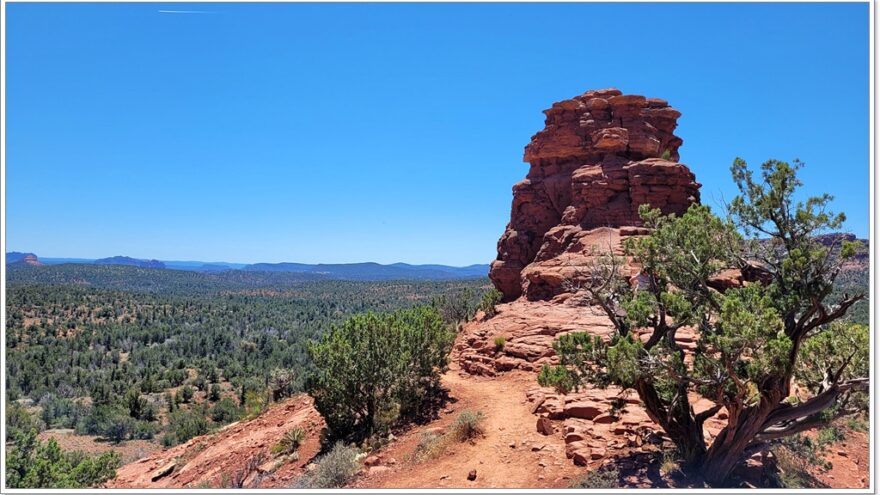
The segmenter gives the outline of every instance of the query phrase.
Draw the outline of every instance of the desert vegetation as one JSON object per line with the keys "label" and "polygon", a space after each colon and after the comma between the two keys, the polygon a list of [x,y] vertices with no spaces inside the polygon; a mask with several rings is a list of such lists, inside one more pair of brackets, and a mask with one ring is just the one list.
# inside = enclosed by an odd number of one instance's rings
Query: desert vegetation
{"label": "desert vegetation", "polygon": [[[231,422],[255,417],[272,404],[304,390],[305,380],[313,369],[307,346],[357,314],[370,310],[387,313],[421,304],[422,308],[395,314],[397,330],[407,320],[411,361],[397,365],[443,365],[451,340],[448,325],[439,315],[448,302],[475,309],[486,284],[485,280],[446,282],[360,282],[310,281],[288,274],[243,273],[219,276],[178,271],[146,270],[133,267],[63,265],[59,273],[51,267],[30,267],[17,271],[8,285],[6,346],[7,396],[18,415],[32,419],[30,426],[19,431],[63,428],[118,444],[141,438],[169,448]],[[100,464],[91,478],[83,474],[77,481],[44,475],[34,482],[24,471],[10,471],[9,486],[75,487],[98,483],[101,477],[111,476],[120,457],[71,457],[67,454],[49,456],[62,472],[85,461]],[[383,408],[377,418],[378,424],[412,413],[415,397],[430,390],[429,384],[398,368],[394,401],[402,410]],[[22,460],[22,469],[34,463],[27,460],[57,451],[57,446],[42,448],[26,435],[10,436],[6,447],[9,458]],[[434,340],[419,342],[424,336],[412,325],[432,324]],[[279,288],[267,288],[265,277],[289,280]],[[288,454],[296,451],[294,438],[280,448]],[[351,326],[375,317],[365,315],[347,324]],[[83,287],[74,281],[88,279],[91,286]]]}
{"label": "desert vegetation", "polygon": [[454,336],[435,308],[424,306],[388,313],[368,313],[354,316],[333,329],[318,342],[308,347],[314,370],[308,384],[308,392],[314,397],[316,408],[322,413],[334,437],[359,441],[384,432],[400,421],[412,418],[420,412],[424,403],[439,393],[439,375],[445,371]]}

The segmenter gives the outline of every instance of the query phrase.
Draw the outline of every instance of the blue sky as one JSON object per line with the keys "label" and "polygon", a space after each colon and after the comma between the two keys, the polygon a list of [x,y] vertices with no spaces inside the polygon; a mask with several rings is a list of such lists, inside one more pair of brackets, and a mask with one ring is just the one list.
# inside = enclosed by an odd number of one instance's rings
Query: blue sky
{"label": "blue sky", "polygon": [[[490,262],[509,216],[512,184],[524,178],[523,147],[543,125],[542,109],[591,88],[616,87],[628,93],[664,98],[683,113],[676,133],[685,140],[680,155],[702,184],[703,201],[714,207],[735,195],[728,168],[736,155],[756,166],[768,158],[804,160],[807,192],[835,194],[835,207],[848,213],[847,229],[865,238],[869,229],[869,4],[7,4],[7,250],[27,250],[45,257],[102,257],[123,254],[137,257],[234,261],[355,262],[359,261],[464,264]],[[199,10],[206,14],[162,13],[158,10]]]}

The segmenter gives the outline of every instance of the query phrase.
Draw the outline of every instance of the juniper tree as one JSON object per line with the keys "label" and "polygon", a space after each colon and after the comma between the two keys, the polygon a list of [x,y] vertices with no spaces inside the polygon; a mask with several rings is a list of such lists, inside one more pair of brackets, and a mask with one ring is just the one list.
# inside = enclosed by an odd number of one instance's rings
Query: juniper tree
{"label": "juniper tree", "polygon": [[[590,270],[588,282],[578,288],[612,320],[616,331],[608,341],[582,332],[565,335],[553,343],[562,365],[543,370],[540,380],[546,385],[571,381],[601,386],[615,385],[637,392],[650,418],[666,432],[690,467],[697,469],[711,485],[723,483],[747,450],[759,444],[824,425],[838,417],[859,411],[864,405],[868,368],[867,328],[841,322],[848,310],[865,296],[856,293],[832,299],[832,288],[844,261],[855,253],[855,244],[836,237],[828,246],[817,242],[816,235],[841,228],[845,216],[826,210],[832,198],[828,194],[798,202],[794,195],[801,184],[796,174],[802,164],[771,160],[764,163],[758,180],[742,159],[735,160],[731,171],[740,194],[730,203],[726,220],[716,217],[706,206],[694,205],[682,216],[664,216],[644,205],[639,212],[651,234],[624,241],[624,252],[641,272],[630,280],[622,273],[626,259],[610,254],[601,257]],[[727,423],[707,446],[702,424],[726,407]],[[712,281],[724,269],[738,269],[748,282],[725,289]],[[696,333],[696,348],[688,354],[676,337],[684,327]],[[715,403],[705,411],[695,412],[688,396],[697,393]],[[803,392],[793,395],[795,382]]]}
{"label": "juniper tree", "polygon": [[308,392],[314,399],[316,408],[325,418],[333,436],[353,440],[363,440],[391,425],[398,419],[417,414],[424,401],[438,392],[440,375],[446,368],[454,337],[436,309],[424,305],[389,313],[366,313],[353,316],[340,325],[335,327],[319,341],[309,345],[309,353],[315,368],[307,381]]}

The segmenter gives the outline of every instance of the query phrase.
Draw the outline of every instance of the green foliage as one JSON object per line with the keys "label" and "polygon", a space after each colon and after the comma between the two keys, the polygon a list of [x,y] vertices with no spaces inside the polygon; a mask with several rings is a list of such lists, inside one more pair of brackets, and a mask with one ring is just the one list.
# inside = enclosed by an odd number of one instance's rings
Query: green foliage
{"label": "green foliage", "polygon": [[242,411],[231,398],[226,397],[218,401],[210,410],[210,417],[214,422],[222,425],[236,421],[242,416]]}
{"label": "green foliage", "polygon": [[820,330],[802,344],[799,353],[798,365],[795,371],[795,377],[800,383],[820,385],[825,378],[828,370],[844,370],[840,378],[845,380],[868,375],[870,371],[870,331],[868,326],[838,321]]}
{"label": "green foliage", "polygon": [[285,433],[279,442],[270,449],[274,455],[287,455],[297,452],[302,443],[305,439],[306,433],[303,428],[297,427]]}
{"label": "green foliage", "polygon": [[[795,192],[800,184],[795,173],[802,165],[770,160],[761,166],[761,180],[755,179],[742,160],[737,159],[731,170],[741,194],[731,202],[726,220],[713,215],[707,206],[693,205],[681,216],[664,215],[644,204],[640,209],[641,218],[651,234],[624,239],[624,252],[641,270],[631,282],[622,274],[623,261],[612,254],[599,257],[583,290],[612,321],[617,331],[608,340],[584,333],[565,334],[553,344],[562,366],[542,369],[539,383],[569,390],[567,376],[574,376],[574,387],[584,382],[601,387],[612,385],[637,391],[646,408],[677,446],[687,464],[701,468],[710,483],[722,483],[749,443],[772,440],[825,424],[836,417],[864,410],[867,405],[863,391],[867,383],[869,342],[867,328],[841,323],[849,308],[860,301],[861,295],[833,295],[842,262],[856,253],[856,246],[834,236],[820,241],[817,235],[839,228],[845,217],[828,212],[829,195],[795,201]],[[731,420],[717,441],[708,448],[702,432],[706,416],[694,413],[688,395],[694,392],[712,400],[729,411]],[[716,291],[713,277],[723,270],[740,269],[749,284]],[[820,399],[800,403],[789,398],[793,378]],[[696,337],[689,361],[678,337],[685,328],[695,331]],[[633,329],[643,334],[636,339]]]}
{"label": "green foliage", "polygon": [[215,402],[220,400],[221,394],[221,390],[218,384],[215,383],[210,386],[208,397],[208,401]]}
{"label": "green foliage", "polygon": [[458,416],[451,426],[450,434],[457,440],[463,442],[481,436],[485,434],[485,416],[481,411],[464,410]]}
{"label": "green foliage", "polygon": [[6,486],[10,488],[83,488],[94,487],[113,477],[121,462],[119,454],[113,451],[105,452],[97,456],[90,456],[80,452],[63,452],[54,439],[44,442],[37,440],[38,425],[21,405],[7,403],[6,408],[7,441],[6,446]]}
{"label": "green foliage", "polygon": [[192,401],[194,395],[194,391],[192,387],[188,385],[184,385],[180,391],[180,398],[181,402],[188,404]]}
{"label": "green foliage", "polygon": [[475,313],[480,299],[477,292],[470,287],[467,287],[442,295],[435,299],[432,304],[437,310],[444,321],[454,325],[471,320]]}
{"label": "green foliage", "polygon": [[848,417],[846,423],[847,428],[853,431],[865,433],[869,431],[870,427],[869,423],[863,419],[854,417]]}
{"label": "green foliage", "polygon": [[342,488],[356,476],[360,469],[360,465],[357,459],[359,451],[338,441],[330,451],[319,458],[315,462],[316,468],[299,480],[299,487],[304,488],[326,489],[333,488]]}
{"label": "green foliage", "polygon": [[162,441],[165,446],[175,445],[183,443],[196,436],[203,435],[210,431],[211,425],[207,418],[205,412],[198,409],[188,410],[179,410],[171,414],[169,418],[168,431]]}
{"label": "green foliage", "polygon": [[578,386],[578,377],[566,367],[561,365],[551,366],[544,364],[541,369],[537,378],[539,384],[544,387],[553,387],[558,393],[567,394]]}
{"label": "green foliage", "polygon": [[483,293],[483,294],[477,307],[477,310],[483,311],[486,317],[490,318],[496,315],[496,305],[502,301],[503,294],[498,289],[493,288]]}
{"label": "green foliage", "polygon": [[82,401],[70,398],[60,397],[53,393],[46,393],[38,402],[40,409],[40,417],[46,428],[75,428],[90,412],[90,408],[82,403]]}
{"label": "green foliage", "polygon": [[845,439],[845,434],[841,428],[834,426],[830,426],[819,430],[816,437],[816,445],[821,449],[834,444]]}
{"label": "green foliage", "polygon": [[363,439],[391,425],[380,421],[383,411],[398,409],[400,418],[410,417],[417,413],[426,399],[438,392],[440,374],[445,370],[454,337],[435,309],[423,306],[391,313],[367,313],[354,316],[309,347],[315,370],[309,380],[309,392],[314,397],[316,408],[325,418],[333,434],[341,438]]}
{"label": "green foliage", "polygon": [[620,487],[620,473],[618,469],[611,467],[601,467],[590,472],[573,482],[570,488],[581,489],[615,489]]}
{"label": "green foliage", "polygon": [[257,390],[247,390],[245,396],[243,418],[248,420],[256,417],[262,413],[267,408],[269,404],[268,392]]}
{"label": "green foliage", "polygon": [[506,338],[503,336],[496,336],[493,340],[494,345],[496,352],[500,352],[504,347],[506,343]]}
{"label": "green foliage", "polygon": [[821,455],[822,447],[808,437],[800,435],[795,435],[783,439],[773,444],[770,449],[775,458],[778,469],[776,475],[776,484],[782,488],[828,488],[822,483],[810,472],[816,469],[826,470],[832,467],[828,462],[824,461]]}
{"label": "green foliage", "polygon": [[[96,395],[95,404],[107,401],[121,404],[132,385],[141,387],[143,395],[183,385],[188,376],[182,365],[199,369],[212,368],[217,376],[237,385],[246,377],[264,377],[276,368],[291,370],[297,377],[304,376],[309,364],[305,344],[354,314],[369,310],[388,311],[431,301],[436,295],[484,284],[483,280],[470,282],[312,282],[283,292],[184,294],[176,292],[145,293],[87,288],[74,285],[41,285],[10,283],[7,288],[7,341],[16,340],[16,346],[8,348],[6,365],[8,393],[37,400],[47,394],[64,391],[63,398]],[[55,336],[66,329],[67,321],[74,321],[78,331],[64,339]],[[294,392],[302,389],[301,378],[296,378],[290,387]],[[123,361],[117,357],[122,352],[128,357]],[[37,323],[25,326],[25,320]]]}
{"label": "green foliage", "polygon": [[92,408],[89,413],[80,419],[76,426],[77,433],[95,435],[102,437],[114,443],[119,443],[130,438],[151,438],[154,430],[147,422],[135,420],[124,410],[120,407],[107,405],[97,405]]}
{"label": "green foliage", "polygon": [[[367,282],[307,281],[293,277],[247,274],[199,277],[199,284],[190,284],[186,272],[115,267],[71,265],[18,270],[7,280],[6,359],[7,397],[34,400],[45,428],[75,428],[78,434],[96,435],[115,442],[161,435],[166,446],[178,443],[173,426],[159,423],[159,412],[172,414],[181,410],[204,415],[209,427],[241,419],[242,413],[234,399],[222,402],[222,390],[233,389],[244,405],[247,391],[260,393],[259,399],[248,402],[251,416],[262,409],[274,370],[285,370],[287,384],[275,381],[277,398],[301,391],[310,366],[305,343],[321,336],[351,315],[369,309],[392,310],[428,302],[447,292],[470,287],[475,295],[486,280],[423,282]],[[199,406],[193,386],[205,391],[212,408]],[[177,397],[168,391],[180,386]],[[394,410],[387,408],[383,420]]]}

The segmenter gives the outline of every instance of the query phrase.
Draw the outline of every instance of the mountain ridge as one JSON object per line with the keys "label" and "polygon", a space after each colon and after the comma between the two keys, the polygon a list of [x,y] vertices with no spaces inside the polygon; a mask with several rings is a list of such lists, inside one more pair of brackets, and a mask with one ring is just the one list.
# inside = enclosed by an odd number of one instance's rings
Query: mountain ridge
{"label": "mountain ridge", "polygon": [[[388,264],[373,262],[347,263],[319,263],[315,264],[291,262],[245,264],[220,261],[206,262],[195,260],[183,261],[148,260],[122,256],[98,259],[72,258],[39,258],[41,264],[51,266],[65,264],[134,266],[139,268],[187,271],[203,273],[218,273],[227,271],[274,272],[300,274],[335,280],[369,281],[402,280],[441,280],[477,278],[487,276],[490,264],[475,264],[464,266],[455,266],[439,264],[412,264],[400,262]],[[27,255],[37,259],[33,253],[8,252],[6,258],[8,264],[22,261]]]}

